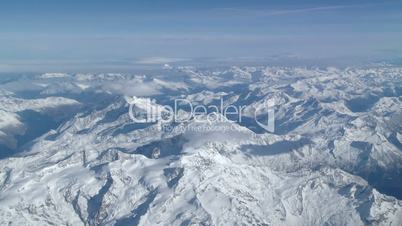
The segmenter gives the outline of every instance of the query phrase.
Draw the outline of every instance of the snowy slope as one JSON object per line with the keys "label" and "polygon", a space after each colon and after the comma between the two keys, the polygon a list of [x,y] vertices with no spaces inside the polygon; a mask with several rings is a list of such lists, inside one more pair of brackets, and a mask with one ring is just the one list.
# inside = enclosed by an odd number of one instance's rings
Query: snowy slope
{"label": "snowy slope", "polygon": [[[216,103],[221,96],[227,104],[246,105],[246,116],[251,117],[252,109],[259,106],[267,99],[274,98],[276,103],[276,129],[274,134],[258,129],[252,122],[219,122],[220,128],[232,128],[227,131],[207,131],[190,129],[211,126],[206,122],[192,121],[171,124],[169,130],[160,130],[160,123],[134,124],[129,116],[128,97],[118,97],[104,107],[78,114],[56,130],[50,131],[33,142],[17,155],[0,160],[0,224],[23,225],[267,225],[402,225],[402,205],[400,189],[402,185],[401,113],[402,101],[401,68],[389,66],[375,66],[366,68],[328,69],[311,68],[237,67],[221,70],[187,68],[169,69],[170,74],[150,77],[124,75],[111,77],[85,76],[86,82],[101,85],[107,93],[116,89],[103,85],[103,80],[111,79],[120,85],[138,83],[151,87],[157,104],[165,104],[178,97],[204,104]],[[68,77],[71,83],[84,79],[82,74]],[[160,158],[152,158],[155,148],[160,149]]]}
{"label": "snowy slope", "polygon": [[61,117],[66,114],[66,111],[74,111],[77,109],[79,109],[81,104],[76,100],[60,97],[49,97],[34,99],[24,99],[16,97],[13,93],[7,92],[9,93],[1,93],[0,96],[0,117],[1,115],[0,124],[0,144],[3,144],[11,148],[15,148],[17,145],[17,141],[15,138],[16,135],[23,135],[28,127],[22,122],[21,116],[17,113],[22,112],[29,110],[33,111],[56,118]]}

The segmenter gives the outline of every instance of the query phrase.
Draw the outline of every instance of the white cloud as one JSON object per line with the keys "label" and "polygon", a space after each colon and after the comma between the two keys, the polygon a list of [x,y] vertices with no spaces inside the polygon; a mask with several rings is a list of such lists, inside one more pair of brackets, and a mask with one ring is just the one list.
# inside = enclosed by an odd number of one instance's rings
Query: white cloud
{"label": "white cloud", "polygon": [[154,83],[150,82],[144,82],[137,80],[132,80],[128,81],[124,80],[125,81],[119,81],[105,84],[104,87],[107,91],[109,91],[113,93],[121,94],[127,96],[151,96],[156,95],[162,93],[159,91],[161,87]]}
{"label": "white cloud", "polygon": [[337,10],[353,8],[359,8],[372,7],[378,5],[376,4],[354,4],[352,5],[335,5],[321,6],[306,8],[284,9],[273,10],[251,9],[228,8],[215,8],[214,10],[221,13],[223,12],[230,13],[228,14],[233,13],[239,15],[243,15],[266,16],[270,16],[283,15],[299,13],[317,12],[324,11]]}
{"label": "white cloud", "polygon": [[185,61],[189,61],[189,59],[185,58],[177,58],[159,57],[151,57],[147,58],[141,58],[134,62],[137,64],[164,64],[178,62]]}

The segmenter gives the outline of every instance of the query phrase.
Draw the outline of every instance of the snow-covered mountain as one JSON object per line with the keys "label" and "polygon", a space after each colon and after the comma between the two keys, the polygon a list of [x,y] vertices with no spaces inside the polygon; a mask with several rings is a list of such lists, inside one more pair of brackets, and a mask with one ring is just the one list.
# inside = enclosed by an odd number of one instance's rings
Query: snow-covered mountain
{"label": "snow-covered mountain", "polygon": [[0,93],[0,100],[1,104],[0,109],[0,144],[10,148],[15,148],[19,145],[15,136],[16,136],[25,134],[28,128],[24,123],[24,115],[28,116],[30,112],[46,115],[46,117],[50,117],[56,120],[64,118],[69,112],[73,113],[78,111],[81,104],[77,101],[72,99],[61,97],[49,97],[34,99],[26,99],[18,98],[12,93],[4,91]]}
{"label": "snow-covered mountain", "polygon": [[[45,112],[65,106],[80,105],[80,112],[64,119],[58,128],[47,131],[15,150],[16,154],[0,159],[0,225],[19,225],[285,225],[402,225],[402,68],[388,65],[379,65],[362,68],[324,68],[250,67],[209,68],[177,67],[144,75],[112,74],[67,74],[53,73],[17,79],[1,85],[0,131],[8,138],[23,132],[23,124],[17,117],[22,108]],[[186,121],[166,123],[157,122],[135,123],[130,116],[130,101],[134,95],[137,104],[146,103],[147,98],[154,99],[153,106],[171,105],[177,99],[204,105],[224,105],[243,106],[244,116],[242,121],[221,120],[213,123],[195,118]],[[275,132],[268,132],[255,123],[253,111],[271,99],[275,100]],[[28,80],[31,85],[29,95],[24,91]],[[188,110],[183,106],[179,112],[184,115]],[[225,118],[221,112],[214,115],[218,118]]]}

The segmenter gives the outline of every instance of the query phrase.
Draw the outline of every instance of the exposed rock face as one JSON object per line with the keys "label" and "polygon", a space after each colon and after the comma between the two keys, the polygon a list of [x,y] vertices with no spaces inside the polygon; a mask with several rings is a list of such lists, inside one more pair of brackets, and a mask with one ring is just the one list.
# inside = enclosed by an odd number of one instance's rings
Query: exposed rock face
{"label": "exposed rock face", "polygon": [[[237,225],[402,225],[402,151],[401,146],[402,122],[402,68],[389,66],[380,67],[337,69],[333,68],[323,69],[262,67],[235,67],[228,69],[197,69],[186,67],[169,69],[168,75],[154,77],[114,74],[47,75],[33,79],[36,84],[43,84],[38,92],[58,95],[70,93],[81,96],[95,90],[99,93],[116,91],[127,92],[128,86],[136,85],[136,92],[153,93],[156,106],[173,102],[177,97],[201,104],[217,104],[222,96],[224,105],[244,105],[244,121],[223,121],[218,126],[231,130],[187,130],[182,128],[202,128],[209,123],[193,120],[169,124],[169,129],[161,129],[158,123],[135,124],[130,118],[127,97],[121,96],[96,103],[97,107],[81,113],[26,145],[18,155],[0,159],[0,225]],[[275,98],[276,133],[265,132],[254,122],[252,110],[271,98]],[[22,125],[16,121],[0,122],[7,130],[20,134]],[[43,102],[37,101],[34,105],[41,109]],[[138,104],[148,97],[137,97]],[[16,115],[10,114],[9,119],[19,119]]]}
{"label": "exposed rock face", "polygon": [[152,158],[154,159],[158,159],[160,156],[161,152],[159,148],[154,148],[152,152]]}

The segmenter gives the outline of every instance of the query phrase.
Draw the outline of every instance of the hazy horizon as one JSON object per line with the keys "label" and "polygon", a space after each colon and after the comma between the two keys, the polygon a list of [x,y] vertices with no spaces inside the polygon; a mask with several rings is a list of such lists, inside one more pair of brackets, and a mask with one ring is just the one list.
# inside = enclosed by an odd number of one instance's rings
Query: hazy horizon
{"label": "hazy horizon", "polygon": [[243,59],[258,59],[270,63],[274,62],[279,64],[293,60],[342,64],[346,61],[352,64],[386,60],[400,60],[402,52],[402,13],[402,2],[394,1],[383,2],[371,1],[306,1],[293,3],[289,1],[205,1],[199,2],[177,1],[153,1],[148,4],[138,1],[88,1],[82,2],[73,0],[68,2],[54,1],[31,2],[27,1],[3,2],[0,11],[0,72],[50,71],[75,71],[130,70],[139,66],[181,62],[187,63],[205,59],[229,62],[248,62]]}

